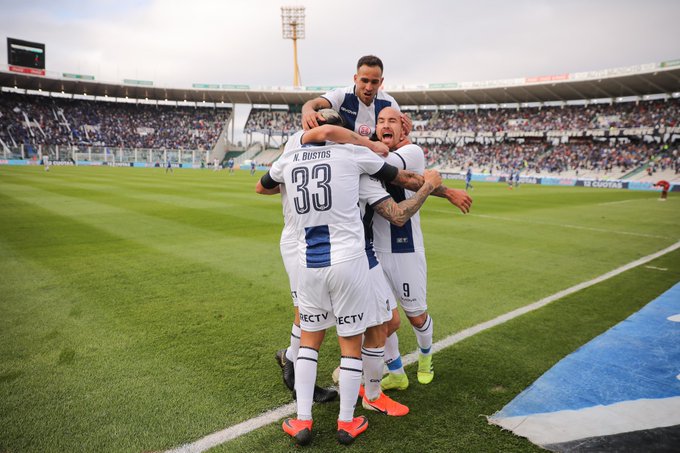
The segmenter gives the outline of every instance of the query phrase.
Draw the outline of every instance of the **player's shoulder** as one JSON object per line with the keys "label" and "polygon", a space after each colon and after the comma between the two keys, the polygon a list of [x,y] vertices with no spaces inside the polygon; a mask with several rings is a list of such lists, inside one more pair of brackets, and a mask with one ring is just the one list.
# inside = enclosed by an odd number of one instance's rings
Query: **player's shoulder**
{"label": "player's shoulder", "polygon": [[345,153],[353,156],[360,155],[363,151],[364,147],[359,146],[351,144],[341,144],[332,142],[327,145],[330,149],[338,150],[336,152]]}
{"label": "player's shoulder", "polygon": [[348,94],[354,95],[354,85],[350,85],[343,87],[338,87],[331,89],[322,95],[320,96],[324,98],[331,97],[343,97]]}
{"label": "player's shoulder", "polygon": [[419,145],[412,143],[411,143],[401,147],[394,152],[396,152],[402,155],[409,154],[421,154],[425,155],[423,150]]}
{"label": "player's shoulder", "polygon": [[300,148],[302,144],[301,141],[305,131],[304,130],[300,130],[291,135],[288,140],[284,146],[283,155],[293,150]]}

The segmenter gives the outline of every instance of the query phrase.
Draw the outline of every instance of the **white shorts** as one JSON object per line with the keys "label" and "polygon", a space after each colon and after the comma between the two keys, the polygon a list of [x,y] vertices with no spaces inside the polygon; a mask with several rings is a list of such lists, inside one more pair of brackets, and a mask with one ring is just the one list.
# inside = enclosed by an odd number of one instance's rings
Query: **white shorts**
{"label": "white shorts", "polygon": [[297,291],[298,269],[300,265],[297,248],[297,242],[284,242],[280,244],[280,250],[283,261],[284,267],[287,273],[289,279],[290,291],[294,307],[298,307],[298,303]]}
{"label": "white shorts", "polygon": [[387,253],[375,251],[382,266],[388,281],[396,297],[406,314],[419,314],[427,310],[426,294],[427,276],[427,266],[424,252],[418,251],[411,253]]}
{"label": "white shorts", "polygon": [[384,273],[382,266],[379,264],[369,270],[369,280],[374,292],[374,296],[373,301],[375,305],[374,315],[374,319],[369,323],[367,327],[379,325],[392,319],[393,314],[392,311],[398,307],[392,291]]}
{"label": "white shorts", "polygon": [[374,300],[373,291],[368,280],[368,265],[366,257],[359,258],[320,268],[299,267],[298,294],[298,306],[300,314],[300,328],[305,331],[321,331],[336,325],[337,335],[343,337],[362,334],[368,326],[368,322],[375,318],[374,310],[375,304],[370,302]]}

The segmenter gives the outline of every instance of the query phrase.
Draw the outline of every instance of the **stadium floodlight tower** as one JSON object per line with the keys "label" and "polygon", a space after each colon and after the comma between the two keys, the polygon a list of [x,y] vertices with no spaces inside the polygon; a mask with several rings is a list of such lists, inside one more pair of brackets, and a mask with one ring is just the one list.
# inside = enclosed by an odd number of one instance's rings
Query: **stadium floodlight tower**
{"label": "stadium floodlight tower", "polygon": [[292,39],[294,52],[294,86],[296,87],[300,86],[300,76],[297,58],[297,39],[304,39],[305,35],[305,26],[304,22],[305,16],[305,6],[286,6],[281,7],[282,23],[282,31],[284,39]]}

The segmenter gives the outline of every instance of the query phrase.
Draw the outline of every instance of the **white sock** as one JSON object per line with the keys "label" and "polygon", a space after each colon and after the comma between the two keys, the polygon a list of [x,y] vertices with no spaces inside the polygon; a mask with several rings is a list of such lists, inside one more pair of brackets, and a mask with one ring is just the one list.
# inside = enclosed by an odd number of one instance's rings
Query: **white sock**
{"label": "white sock", "polygon": [[340,408],[338,420],[343,421],[352,421],[354,417],[354,410],[358,397],[362,371],[362,360],[358,358],[341,356],[340,365],[339,388],[340,398]]}
{"label": "white sock", "polygon": [[318,351],[308,347],[300,347],[295,368],[296,372],[295,387],[297,398],[297,415],[299,420],[312,420],[312,408],[314,388],[316,380],[317,371]]}
{"label": "white sock", "polygon": [[396,332],[387,337],[385,348],[385,362],[388,367],[390,373],[403,374],[405,373],[402,363],[400,354],[399,350],[399,346],[398,337]]}
{"label": "white sock", "polygon": [[428,315],[422,327],[418,328],[412,326],[414,332],[416,336],[417,342],[420,349],[421,354],[426,355],[431,354],[431,350],[433,338],[433,322],[432,318]]}
{"label": "white sock", "polygon": [[295,363],[300,345],[301,328],[297,325],[293,324],[292,327],[290,339],[290,344],[285,353],[287,359]]}
{"label": "white sock", "polygon": [[370,348],[362,347],[362,357],[364,373],[365,389],[366,398],[372,401],[379,397],[381,392],[380,383],[382,378],[384,365],[384,348]]}

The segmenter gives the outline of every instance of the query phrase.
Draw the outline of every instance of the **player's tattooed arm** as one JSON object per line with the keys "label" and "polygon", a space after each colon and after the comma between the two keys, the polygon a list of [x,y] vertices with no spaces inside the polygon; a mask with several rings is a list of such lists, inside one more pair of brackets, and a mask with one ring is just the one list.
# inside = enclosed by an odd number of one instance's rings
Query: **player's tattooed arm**
{"label": "player's tattooed arm", "polygon": [[423,176],[419,174],[409,170],[399,170],[399,171],[395,179],[392,180],[391,183],[409,190],[415,192],[421,187],[424,181]]}
{"label": "player's tattooed arm", "polygon": [[423,183],[412,197],[397,203],[392,198],[388,198],[373,206],[373,210],[396,226],[403,226],[422,206],[427,198],[441,182],[441,177],[437,171],[433,170],[426,170],[423,176]]}
{"label": "player's tattooed arm", "polygon": [[458,189],[449,188],[442,184],[433,191],[432,195],[443,198],[446,198],[450,203],[459,208],[462,213],[465,214],[471,210],[472,199],[466,191]]}

